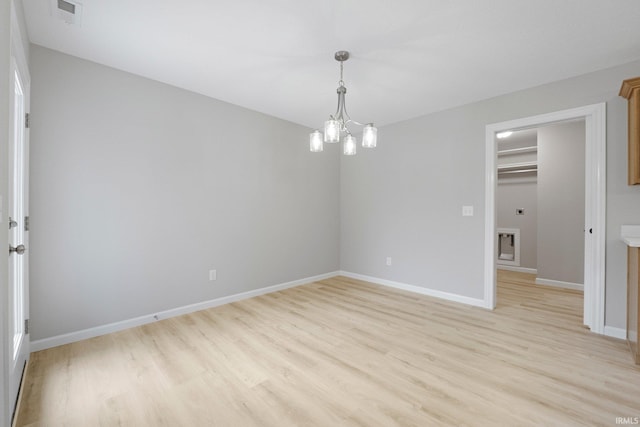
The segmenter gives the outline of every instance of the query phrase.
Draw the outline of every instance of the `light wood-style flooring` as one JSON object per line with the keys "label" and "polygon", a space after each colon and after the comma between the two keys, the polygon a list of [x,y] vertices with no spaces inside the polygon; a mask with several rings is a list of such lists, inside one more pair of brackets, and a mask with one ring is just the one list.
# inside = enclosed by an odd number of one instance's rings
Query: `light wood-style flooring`
{"label": "light wood-style flooring", "polygon": [[80,342],[32,354],[17,425],[22,426],[324,426],[563,426],[616,425],[616,417],[640,417],[640,369],[633,364],[626,342],[593,334],[582,326],[582,293],[533,285],[531,275],[499,271],[498,306],[493,312],[341,277],[337,277]]}

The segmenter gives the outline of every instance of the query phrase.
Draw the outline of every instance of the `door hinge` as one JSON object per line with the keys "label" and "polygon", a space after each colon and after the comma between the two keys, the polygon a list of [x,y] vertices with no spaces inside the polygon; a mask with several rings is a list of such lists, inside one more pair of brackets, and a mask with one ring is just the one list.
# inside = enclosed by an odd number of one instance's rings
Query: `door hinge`
{"label": "door hinge", "polygon": [[25,319],[24,333],[27,334],[29,334],[29,319]]}
{"label": "door hinge", "polygon": [[9,218],[9,229],[13,229],[12,228],[17,226],[18,224],[17,222],[10,217]]}
{"label": "door hinge", "polygon": [[24,229],[25,231],[29,231],[30,225],[29,216],[25,216],[24,219]]}
{"label": "door hinge", "polygon": [[30,128],[30,113],[25,113],[25,128]]}

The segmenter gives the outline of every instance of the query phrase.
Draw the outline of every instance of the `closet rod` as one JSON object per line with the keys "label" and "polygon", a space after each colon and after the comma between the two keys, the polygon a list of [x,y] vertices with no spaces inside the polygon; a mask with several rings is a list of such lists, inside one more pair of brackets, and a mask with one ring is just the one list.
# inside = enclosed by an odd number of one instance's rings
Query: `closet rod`
{"label": "closet rod", "polygon": [[499,164],[497,168],[499,170],[497,171],[509,170],[532,169],[538,168],[537,167],[537,163],[536,161],[532,161],[530,162],[524,162],[504,164]]}
{"label": "closet rod", "polygon": [[535,169],[523,169],[517,170],[499,171],[498,173],[499,175],[506,174],[528,173],[537,173],[537,168],[533,168]]}

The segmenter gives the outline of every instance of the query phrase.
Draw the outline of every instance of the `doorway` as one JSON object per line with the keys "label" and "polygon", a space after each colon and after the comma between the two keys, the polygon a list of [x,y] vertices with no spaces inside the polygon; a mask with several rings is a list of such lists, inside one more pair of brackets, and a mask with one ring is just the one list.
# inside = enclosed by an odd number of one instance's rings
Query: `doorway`
{"label": "doorway", "polygon": [[604,334],[604,299],[605,245],[606,149],[606,113],[605,104],[604,103],[488,125],[486,129],[485,229],[485,261],[484,296],[485,306],[490,309],[494,309],[496,304],[496,262],[495,257],[497,242],[496,206],[497,164],[497,145],[495,141],[497,133],[514,129],[527,129],[575,119],[585,119],[585,228],[584,251],[584,300],[583,323],[596,333]]}
{"label": "doorway", "polygon": [[[543,285],[583,292],[584,287],[585,199],[585,119],[576,119],[523,130],[517,129],[496,134],[497,154],[497,189],[496,193],[497,243],[497,274],[498,282],[508,277],[525,286]],[[500,288],[497,303],[501,303]],[[579,304],[582,314],[584,304]]]}

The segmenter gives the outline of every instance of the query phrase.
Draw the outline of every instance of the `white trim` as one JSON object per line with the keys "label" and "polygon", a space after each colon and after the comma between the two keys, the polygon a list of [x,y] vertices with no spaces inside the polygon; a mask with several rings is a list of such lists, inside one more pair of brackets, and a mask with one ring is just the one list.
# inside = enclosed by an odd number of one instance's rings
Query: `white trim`
{"label": "white trim", "polygon": [[605,325],[604,330],[604,335],[611,337],[620,339],[625,340],[627,339],[627,333],[626,329],[608,326]]}
{"label": "white trim", "polygon": [[560,288],[584,291],[584,284],[554,280],[541,278],[535,278],[535,284]]}
{"label": "white trim", "polygon": [[516,266],[504,265],[498,264],[496,269],[525,273],[533,274],[537,274],[537,269],[533,268],[520,267]]}
{"label": "white trim", "polygon": [[605,323],[605,266],[606,244],[606,103],[594,105],[590,114],[585,114],[586,156],[585,181],[585,205],[592,209],[585,209],[585,230],[593,229],[595,233],[585,234],[585,269],[584,276],[585,288],[584,311],[584,322],[594,333],[603,334]]}
{"label": "white trim", "polygon": [[496,267],[495,252],[497,233],[495,200],[497,173],[496,167],[497,159],[497,149],[494,137],[496,133],[507,130],[530,128],[552,123],[574,119],[585,118],[586,153],[585,166],[585,230],[594,229],[594,234],[585,234],[585,250],[584,323],[594,332],[600,334],[604,333],[605,283],[606,205],[606,102],[582,107],[487,125],[485,131],[485,237],[484,276],[484,303],[487,308],[494,309],[496,304]]}
{"label": "white trim", "polygon": [[[485,139],[486,143],[485,156],[485,225],[484,274],[484,306],[489,309],[493,310],[496,306],[496,257],[495,252],[497,240],[496,227],[497,229],[496,209],[495,205],[496,199],[497,167],[497,145],[495,141],[495,135],[499,126],[491,125],[487,125],[485,131]],[[506,126],[501,129],[508,130]]]}
{"label": "white trim", "polygon": [[12,20],[11,25],[11,55],[15,60],[22,76],[24,85],[30,87],[30,76],[28,64],[25,55],[25,50],[24,48],[25,42],[22,38],[20,22],[14,5],[11,6],[11,18]]}
{"label": "white trim", "polygon": [[385,286],[425,295],[472,306],[485,307],[483,300],[446,292],[409,284],[373,277],[345,271],[340,271],[340,275],[351,278],[365,281]]}
{"label": "white trim", "polygon": [[82,330],[47,338],[42,339],[31,342],[31,351],[38,351],[87,339],[119,331],[165,319],[182,315],[242,300],[290,288],[337,276],[340,273],[336,271],[258,289],[188,305],[156,313]]}

